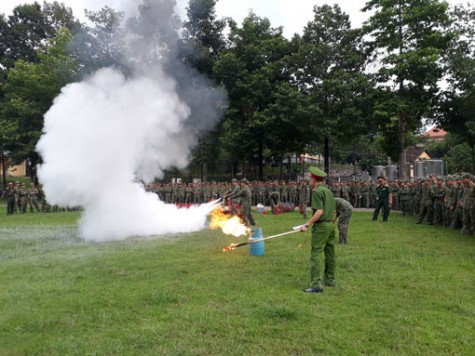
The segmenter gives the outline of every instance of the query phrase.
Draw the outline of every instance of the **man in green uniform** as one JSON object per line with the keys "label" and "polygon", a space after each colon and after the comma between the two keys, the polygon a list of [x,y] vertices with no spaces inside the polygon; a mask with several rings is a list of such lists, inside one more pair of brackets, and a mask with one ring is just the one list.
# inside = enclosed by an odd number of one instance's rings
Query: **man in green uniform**
{"label": "man in green uniform", "polygon": [[2,194],[2,198],[5,198],[7,202],[7,214],[10,215],[14,213],[15,203],[15,189],[13,183],[14,182],[8,182],[6,189],[4,190]]}
{"label": "man in green uniform", "polygon": [[331,287],[335,285],[335,246],[336,236],[334,223],[336,206],[333,194],[324,184],[324,180],[326,173],[316,167],[310,167],[310,185],[312,189],[311,198],[311,205],[313,213],[312,217],[301,227],[301,231],[305,232],[312,225],[312,236],[310,266],[311,280],[310,288],[303,290],[308,293],[318,293],[323,292],[324,285]]}
{"label": "man in green uniform", "polygon": [[303,178],[300,182],[300,185],[298,191],[298,205],[300,206],[301,214],[302,214],[305,221],[308,217],[307,216],[307,208],[309,200],[309,197],[310,193],[309,188],[305,180]]}
{"label": "man in green uniform", "polygon": [[251,212],[251,208],[252,194],[250,189],[248,185],[249,183],[247,179],[243,178],[240,182],[241,188],[238,194],[239,197],[240,209],[243,222],[247,225],[252,224],[250,225],[255,225],[255,222]]}
{"label": "man in green uniform", "polygon": [[391,188],[387,184],[386,178],[382,176],[378,177],[379,184],[376,190],[377,197],[376,206],[373,215],[373,221],[377,220],[380,211],[383,207],[383,222],[387,222],[389,214],[390,208],[392,205],[392,197]]}
{"label": "man in green uniform", "polygon": [[348,236],[348,226],[352,215],[353,209],[352,205],[347,201],[341,198],[335,197],[336,211],[336,218],[338,218],[339,244],[347,244]]}
{"label": "man in green uniform", "polygon": [[30,187],[27,192],[28,200],[28,205],[30,209],[30,212],[33,212],[34,207],[38,213],[39,211],[40,213],[40,209],[38,205],[38,201],[39,191],[36,187],[34,183],[30,183]]}

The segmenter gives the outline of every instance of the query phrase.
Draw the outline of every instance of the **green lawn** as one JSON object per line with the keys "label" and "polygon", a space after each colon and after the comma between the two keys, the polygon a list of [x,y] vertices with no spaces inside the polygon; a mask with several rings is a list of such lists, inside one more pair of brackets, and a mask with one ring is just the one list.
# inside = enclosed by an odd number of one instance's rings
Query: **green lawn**
{"label": "green lawn", "polygon": [[[205,230],[198,233],[157,238],[131,238],[124,242],[86,243],[75,237],[77,213],[24,214],[6,217],[2,212],[0,221],[0,355],[341,355],[374,354],[473,355],[475,348],[475,237],[462,236],[456,231],[425,225],[416,225],[414,218],[391,214],[389,223],[372,222],[370,212],[356,212],[352,218],[348,245],[337,247],[337,287],[320,294],[306,294],[301,291],[309,286],[309,261],[310,234],[299,233],[268,241],[263,258],[250,256],[247,246],[225,254],[221,248],[240,239],[225,237],[216,231]],[[276,216],[258,214],[257,219],[266,236],[282,232],[303,221],[296,212]]]}

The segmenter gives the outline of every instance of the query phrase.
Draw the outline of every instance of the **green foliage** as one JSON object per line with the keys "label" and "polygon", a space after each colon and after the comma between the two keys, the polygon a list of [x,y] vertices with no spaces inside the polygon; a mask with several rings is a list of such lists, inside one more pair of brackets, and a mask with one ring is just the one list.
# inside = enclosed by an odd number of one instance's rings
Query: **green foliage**
{"label": "green foliage", "polygon": [[34,150],[43,128],[43,116],[51,106],[54,98],[59,94],[61,88],[75,79],[78,69],[76,63],[67,55],[67,49],[71,36],[70,30],[64,28],[58,32],[57,36],[49,41],[37,54],[39,63],[30,63],[23,60],[18,60],[14,68],[10,69],[6,80],[2,88],[5,95],[0,113],[2,129],[2,140],[3,149],[11,152],[10,157],[15,164],[28,158],[33,166],[37,163],[39,158]]}
{"label": "green foliage", "polygon": [[14,9],[12,14],[7,18],[3,15],[0,16],[0,64],[6,68],[10,68],[14,67],[17,60],[23,60],[27,62],[38,62],[38,49],[43,45],[44,40],[55,37],[58,30],[65,27],[71,30],[78,28],[79,24],[73,17],[71,9],[55,1],[51,3],[45,2],[43,8],[38,3],[18,5]]}
{"label": "green foliage", "polygon": [[457,35],[450,44],[450,49],[444,59],[448,74],[448,86],[444,92],[439,96],[439,105],[435,122],[440,126],[447,130],[456,134],[471,146],[475,145],[475,120],[473,114],[475,110],[475,7],[467,4],[467,7],[457,6],[451,13],[453,21],[451,31]]}
{"label": "green foliage", "polygon": [[205,74],[209,77],[213,77],[213,65],[220,52],[225,49],[225,43],[223,33],[226,23],[224,20],[216,20],[215,7],[217,0],[190,0],[187,9],[188,21],[185,21],[184,26],[183,40],[187,50],[186,57],[190,64],[201,73]]}
{"label": "green foliage", "polygon": [[[363,73],[366,57],[362,47],[361,35],[360,31],[351,29],[348,15],[342,12],[338,5],[330,6],[314,7],[314,18],[305,28],[302,38],[294,37],[293,44],[296,49],[290,61],[295,83],[301,92],[307,95],[309,104],[306,108],[312,116],[312,120],[307,122],[307,130],[312,135],[304,138],[318,142],[332,145],[342,141],[348,142],[348,137],[355,137],[368,129],[366,118],[366,103],[370,96],[372,85],[367,76]],[[325,157],[327,168],[329,157]],[[325,153],[330,149],[326,146]]]}
{"label": "green foliage", "polygon": [[[349,244],[337,247],[337,286],[315,296],[301,292],[309,283],[308,261],[310,248],[310,233],[300,233],[266,242],[264,257],[252,257],[245,247],[224,254],[221,248],[242,239],[230,239],[215,231],[205,230],[198,233],[152,238],[132,238],[123,242],[96,244],[76,239],[75,213],[26,214],[0,218],[0,275],[2,279],[0,298],[1,352],[8,355],[23,354],[65,355],[69,354],[214,355],[300,355],[407,354],[414,355],[451,354],[470,355],[475,347],[475,335],[472,327],[475,309],[473,276],[475,272],[475,254],[473,238],[440,227],[415,225],[415,219],[392,213],[388,224],[370,222],[370,213],[354,212],[350,226]],[[302,221],[297,212],[277,216],[258,215],[265,236],[280,233]]]}
{"label": "green foliage", "polygon": [[[265,149],[269,149],[274,153],[282,152],[282,138],[288,138],[290,144],[294,144],[301,133],[298,122],[302,117],[298,111],[288,116],[292,108],[301,108],[303,101],[298,92],[289,85],[289,75],[285,70],[285,60],[289,53],[289,43],[282,35],[282,30],[272,28],[268,19],[262,19],[251,13],[244,21],[240,29],[235,23],[230,23],[229,48],[221,53],[214,65],[214,71],[217,78],[227,90],[230,101],[226,117],[222,124],[222,144],[231,152],[234,157],[243,158],[256,155],[260,178],[263,178],[263,153]],[[290,119],[295,125],[293,131],[287,124]]]}
{"label": "green foliage", "polygon": [[[366,34],[371,35],[368,45],[371,50],[376,61],[380,63],[376,78],[386,90],[392,103],[391,110],[387,112],[387,121],[396,116],[398,120],[397,127],[397,137],[400,167],[399,171],[404,178],[405,157],[402,153],[406,147],[406,135],[420,126],[423,116],[428,114],[434,102],[434,97],[439,91],[437,84],[443,73],[443,69],[440,64],[440,60],[453,35],[450,31],[446,30],[449,23],[449,18],[447,12],[447,3],[431,0],[369,0],[362,11],[374,11],[364,27]],[[386,111],[378,109],[380,113]],[[379,102],[375,105],[381,106]]]}

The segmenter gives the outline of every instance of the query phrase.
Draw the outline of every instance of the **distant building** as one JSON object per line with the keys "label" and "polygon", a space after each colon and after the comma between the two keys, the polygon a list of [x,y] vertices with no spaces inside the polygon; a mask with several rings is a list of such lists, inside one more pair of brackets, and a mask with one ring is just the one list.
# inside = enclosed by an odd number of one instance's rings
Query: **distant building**
{"label": "distant building", "polygon": [[434,128],[430,130],[421,135],[421,137],[429,138],[436,141],[440,141],[444,139],[447,134],[447,132],[441,128]]}
{"label": "distant building", "polygon": [[413,163],[417,161],[428,160],[433,159],[430,155],[425,149],[416,147],[406,148],[406,163]]}
{"label": "distant building", "polygon": [[[25,177],[27,174],[27,166],[26,161],[23,161],[22,163],[18,165],[10,166],[8,162],[7,163],[7,169],[6,176],[9,177]],[[2,166],[0,163],[0,176],[3,176],[3,171]]]}

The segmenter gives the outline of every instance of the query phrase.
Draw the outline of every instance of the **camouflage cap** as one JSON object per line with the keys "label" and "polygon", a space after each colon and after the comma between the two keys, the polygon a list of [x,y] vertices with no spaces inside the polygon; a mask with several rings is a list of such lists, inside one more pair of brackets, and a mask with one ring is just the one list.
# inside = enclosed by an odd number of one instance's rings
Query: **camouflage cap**
{"label": "camouflage cap", "polygon": [[473,178],[472,174],[468,173],[463,173],[462,178],[464,179],[468,179],[466,178],[470,179],[474,179]]}
{"label": "camouflage cap", "polygon": [[234,183],[239,181],[235,178],[233,178],[231,182]]}
{"label": "camouflage cap", "polygon": [[242,183],[246,183],[246,184],[250,182],[245,178],[243,178],[243,180],[242,178],[240,182]]}

